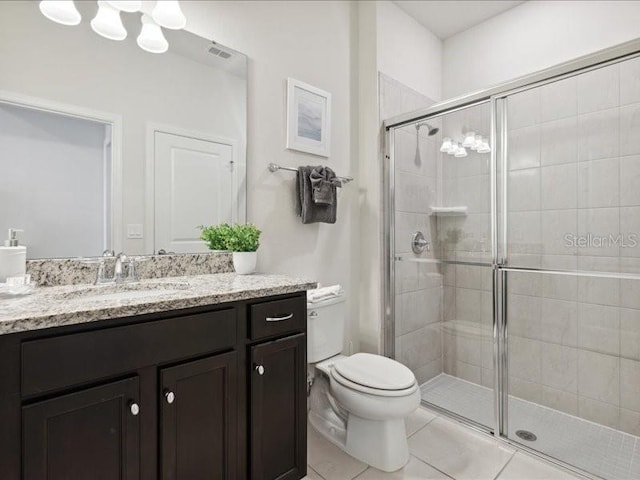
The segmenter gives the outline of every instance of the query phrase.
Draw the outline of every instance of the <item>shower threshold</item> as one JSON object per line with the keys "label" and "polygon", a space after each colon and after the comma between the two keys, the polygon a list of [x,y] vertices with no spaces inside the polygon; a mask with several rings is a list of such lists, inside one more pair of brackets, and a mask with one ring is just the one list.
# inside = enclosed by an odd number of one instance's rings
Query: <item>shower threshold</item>
{"label": "shower threshold", "polygon": [[[619,480],[640,479],[640,438],[608,427],[604,426],[546,407],[511,396],[509,396],[508,415],[509,439],[583,470],[608,480]],[[426,402],[487,427],[494,426],[493,406],[494,390],[443,373],[421,385],[422,400]],[[536,440],[525,440],[516,435],[517,430],[534,434]]]}

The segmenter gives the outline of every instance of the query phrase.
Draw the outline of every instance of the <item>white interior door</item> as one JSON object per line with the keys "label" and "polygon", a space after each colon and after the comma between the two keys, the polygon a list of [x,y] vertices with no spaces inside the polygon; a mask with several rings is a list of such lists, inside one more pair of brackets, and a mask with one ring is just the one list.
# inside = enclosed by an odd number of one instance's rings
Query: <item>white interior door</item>
{"label": "white interior door", "polygon": [[154,178],[155,204],[154,219],[155,251],[163,249],[168,252],[185,253],[207,251],[207,247],[201,239],[199,225],[209,225],[225,222],[232,222],[233,200],[233,145],[225,144],[156,131],[154,135]]}

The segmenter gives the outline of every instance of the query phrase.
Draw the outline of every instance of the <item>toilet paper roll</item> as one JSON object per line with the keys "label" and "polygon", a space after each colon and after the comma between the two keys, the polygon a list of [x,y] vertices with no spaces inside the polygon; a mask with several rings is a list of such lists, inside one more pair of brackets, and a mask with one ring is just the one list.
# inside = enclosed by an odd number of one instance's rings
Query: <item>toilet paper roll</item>
{"label": "toilet paper roll", "polygon": [[0,282],[6,282],[6,278],[9,277],[24,275],[26,274],[26,246],[18,246],[16,247],[0,247]]}

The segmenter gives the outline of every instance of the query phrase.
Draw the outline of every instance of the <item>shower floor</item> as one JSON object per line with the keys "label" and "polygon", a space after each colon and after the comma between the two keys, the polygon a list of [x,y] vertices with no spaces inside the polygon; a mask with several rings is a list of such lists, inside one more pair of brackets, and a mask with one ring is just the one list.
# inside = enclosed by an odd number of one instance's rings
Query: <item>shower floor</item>
{"label": "shower floor", "polygon": [[[640,438],[533,403],[509,396],[509,438],[534,449],[608,480],[621,480],[640,479]],[[422,400],[450,411],[492,428],[495,424],[493,411],[494,390],[445,374],[441,374],[421,386]],[[537,436],[537,440],[532,442],[519,440],[514,433],[518,430],[526,430],[532,432]]]}

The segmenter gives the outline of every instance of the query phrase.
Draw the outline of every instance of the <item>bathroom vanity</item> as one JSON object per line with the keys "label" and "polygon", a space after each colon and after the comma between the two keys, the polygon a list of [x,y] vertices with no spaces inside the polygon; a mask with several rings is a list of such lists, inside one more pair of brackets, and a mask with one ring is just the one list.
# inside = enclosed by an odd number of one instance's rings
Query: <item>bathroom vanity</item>
{"label": "bathroom vanity", "polygon": [[246,479],[301,479],[306,473],[306,291],[316,284],[274,275],[239,276],[225,273],[140,281],[124,295],[100,288],[74,285],[44,288],[27,298],[0,301],[0,463],[4,480],[115,479]]}

